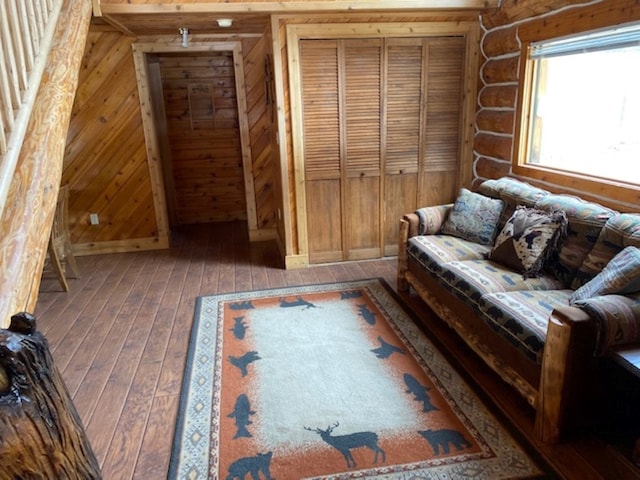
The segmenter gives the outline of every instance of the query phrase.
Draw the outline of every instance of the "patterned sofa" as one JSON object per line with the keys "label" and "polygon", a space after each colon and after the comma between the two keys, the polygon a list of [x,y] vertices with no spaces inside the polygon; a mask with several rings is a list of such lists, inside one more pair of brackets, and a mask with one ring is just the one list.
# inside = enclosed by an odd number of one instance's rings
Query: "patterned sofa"
{"label": "patterned sofa", "polygon": [[411,286],[440,318],[450,325],[481,358],[522,394],[536,410],[536,434],[546,443],[558,442],[562,432],[577,416],[594,414],[585,410],[598,356],[610,349],[640,341],[640,215],[619,212],[574,196],[554,194],[509,177],[496,180],[486,180],[475,193],[462,188],[454,204],[423,208],[401,218],[398,263],[398,290],[407,291]]}

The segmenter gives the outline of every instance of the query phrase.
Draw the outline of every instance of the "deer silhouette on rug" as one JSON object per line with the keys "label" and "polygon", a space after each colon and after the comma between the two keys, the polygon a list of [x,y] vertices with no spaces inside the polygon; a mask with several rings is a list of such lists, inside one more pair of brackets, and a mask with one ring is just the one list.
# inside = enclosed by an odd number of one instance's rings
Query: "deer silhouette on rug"
{"label": "deer silhouette on rug", "polygon": [[339,421],[323,430],[318,428],[313,429],[308,427],[304,427],[305,429],[319,434],[323,441],[330,445],[340,452],[344,457],[348,468],[356,467],[356,463],[351,453],[351,449],[366,447],[375,452],[373,463],[377,463],[378,459],[378,454],[382,454],[382,463],[386,462],[386,453],[378,446],[378,435],[373,432],[361,432],[336,436],[331,435],[334,429],[339,426]]}

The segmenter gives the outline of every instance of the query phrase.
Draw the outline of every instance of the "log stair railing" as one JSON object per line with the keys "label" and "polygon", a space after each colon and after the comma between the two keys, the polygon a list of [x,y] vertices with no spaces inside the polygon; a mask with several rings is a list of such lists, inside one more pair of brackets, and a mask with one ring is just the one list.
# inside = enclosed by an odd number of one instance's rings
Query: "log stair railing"
{"label": "log stair railing", "polygon": [[92,10],[92,0],[23,0],[1,2],[0,35],[0,232],[0,327],[6,327],[11,316],[17,312],[34,310],[60,183],[68,126],[78,81],[78,73],[87,37]]}

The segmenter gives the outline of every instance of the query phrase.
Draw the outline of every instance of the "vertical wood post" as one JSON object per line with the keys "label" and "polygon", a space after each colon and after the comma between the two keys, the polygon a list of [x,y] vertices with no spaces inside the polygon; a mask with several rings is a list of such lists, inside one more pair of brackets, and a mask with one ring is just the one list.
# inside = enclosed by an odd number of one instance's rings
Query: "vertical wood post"
{"label": "vertical wood post", "polygon": [[11,316],[9,330],[0,329],[0,457],[2,461],[0,477],[14,479],[96,480],[101,478],[99,465],[89,443],[80,419],[61,376],[55,367],[45,337],[36,331],[35,318],[26,312]]}

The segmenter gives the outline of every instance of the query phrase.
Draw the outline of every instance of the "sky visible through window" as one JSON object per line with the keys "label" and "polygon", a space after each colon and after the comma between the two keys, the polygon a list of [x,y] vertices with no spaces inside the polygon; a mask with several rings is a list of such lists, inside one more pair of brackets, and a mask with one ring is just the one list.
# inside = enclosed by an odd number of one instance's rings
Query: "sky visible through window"
{"label": "sky visible through window", "polygon": [[562,55],[538,60],[539,78],[534,95],[529,163],[542,166],[640,185],[640,45],[629,47],[584,53]]}

